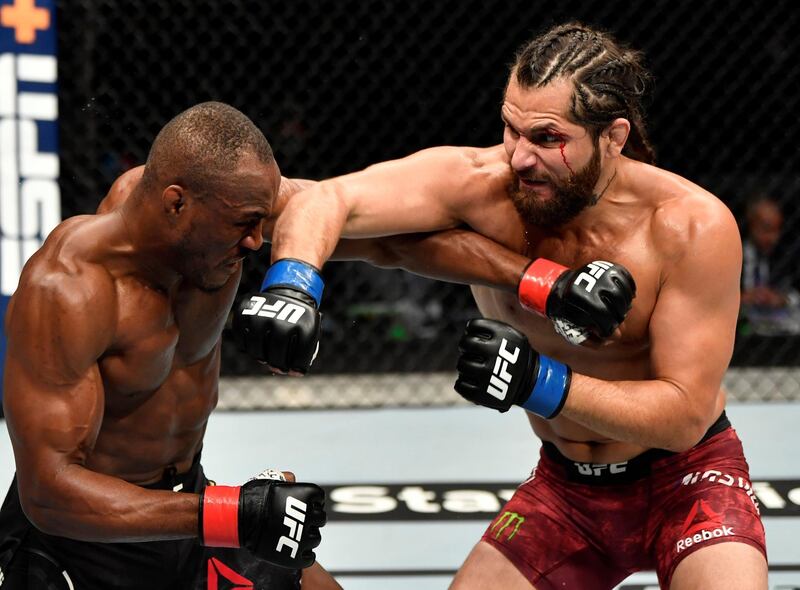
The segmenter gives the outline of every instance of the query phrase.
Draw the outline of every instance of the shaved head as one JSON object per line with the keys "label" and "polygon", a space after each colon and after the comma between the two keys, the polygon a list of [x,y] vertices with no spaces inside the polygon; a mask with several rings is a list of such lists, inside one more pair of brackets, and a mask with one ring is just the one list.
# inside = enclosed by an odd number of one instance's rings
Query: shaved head
{"label": "shaved head", "polygon": [[143,186],[148,189],[171,184],[178,184],[191,190],[199,196],[212,194],[225,174],[235,170],[243,155],[252,154],[260,162],[268,164],[274,161],[272,149],[264,135],[248,117],[235,108],[220,102],[204,102],[182,112],[165,125],[153,142],[146,164],[142,179]]}

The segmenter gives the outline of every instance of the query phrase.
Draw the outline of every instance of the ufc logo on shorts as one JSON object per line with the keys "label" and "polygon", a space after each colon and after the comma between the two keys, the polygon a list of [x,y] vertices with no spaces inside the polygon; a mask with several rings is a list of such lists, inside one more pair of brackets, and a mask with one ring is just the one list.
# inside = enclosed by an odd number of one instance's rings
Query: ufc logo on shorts
{"label": "ufc logo on shorts", "polygon": [[285,535],[280,538],[276,547],[276,551],[280,552],[284,546],[288,546],[291,551],[291,557],[295,558],[297,552],[299,547],[299,542],[302,537],[303,527],[307,505],[303,502],[289,495],[286,501],[284,523],[289,529],[288,537]]}
{"label": "ufc logo on shorts", "polygon": [[612,475],[623,473],[627,470],[627,462],[623,462],[610,464],[593,464],[574,462],[574,464],[581,475],[601,476],[606,469]]}
{"label": "ufc logo on shorts", "polygon": [[508,367],[515,364],[519,357],[520,349],[516,347],[512,353],[507,349],[508,341],[503,337],[500,349],[496,358],[492,376],[490,378],[489,385],[487,389],[487,393],[500,400],[504,400],[508,390],[508,386],[512,378],[512,374],[508,372]]}
{"label": "ufc logo on shorts", "polygon": [[582,272],[576,279],[574,284],[578,285],[582,282],[586,283],[584,288],[587,292],[591,292],[597,281],[613,264],[605,261],[593,261],[588,264],[588,272]]}
{"label": "ufc logo on shorts", "polygon": [[273,318],[295,324],[305,312],[305,309],[295,304],[279,299],[272,303],[266,304],[266,298],[259,296],[252,296],[250,300],[250,308],[242,310],[242,315],[258,315],[264,317]]}

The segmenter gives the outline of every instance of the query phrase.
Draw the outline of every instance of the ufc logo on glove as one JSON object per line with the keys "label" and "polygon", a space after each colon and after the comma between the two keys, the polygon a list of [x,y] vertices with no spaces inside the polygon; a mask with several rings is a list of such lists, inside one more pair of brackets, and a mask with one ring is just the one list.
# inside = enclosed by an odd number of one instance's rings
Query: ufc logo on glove
{"label": "ufc logo on glove", "polygon": [[512,376],[508,371],[509,366],[513,366],[519,358],[520,349],[517,346],[512,353],[507,349],[508,341],[503,337],[495,362],[492,376],[490,378],[489,385],[486,392],[500,400],[505,399]]}
{"label": "ufc logo on glove", "polygon": [[279,299],[272,303],[266,304],[266,297],[255,295],[250,298],[250,307],[246,308],[241,311],[241,315],[258,315],[262,317],[274,318],[294,324],[301,318],[305,311],[305,309],[295,304]]}
{"label": "ufc logo on glove", "polygon": [[588,264],[588,272],[581,272],[576,281],[575,282],[575,286],[585,281],[586,285],[584,288],[587,292],[591,292],[597,281],[612,265],[611,263],[603,261],[595,261]]}
{"label": "ufc logo on glove", "polygon": [[289,495],[286,500],[285,510],[284,525],[289,528],[289,536],[281,536],[276,547],[276,551],[280,552],[284,546],[288,546],[291,551],[291,558],[295,557],[299,547],[299,542],[302,536],[307,504]]}

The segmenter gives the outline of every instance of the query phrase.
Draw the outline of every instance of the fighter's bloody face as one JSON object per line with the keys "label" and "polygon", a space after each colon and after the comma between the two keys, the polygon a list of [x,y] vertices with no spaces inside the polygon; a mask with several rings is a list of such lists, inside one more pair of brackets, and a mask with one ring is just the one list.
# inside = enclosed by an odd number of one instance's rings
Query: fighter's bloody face
{"label": "fighter's bloody face", "polygon": [[243,258],[252,251],[258,250],[263,243],[263,228],[265,219],[269,216],[273,202],[277,196],[281,175],[274,162],[267,165],[254,161],[242,161],[237,169],[218,184],[213,193],[198,200],[188,230],[183,233],[179,246],[182,262],[181,274],[197,287],[207,291],[213,291],[226,285],[230,279],[240,271]]}
{"label": "fighter's bloody face", "polygon": [[573,90],[572,85],[565,80],[557,80],[542,88],[521,88],[512,74],[501,111],[504,124],[504,144],[514,179],[510,194],[518,211],[524,220],[536,225],[557,226],[568,222],[596,200],[595,196],[602,166],[598,141],[583,127],[570,121],[567,116]]}

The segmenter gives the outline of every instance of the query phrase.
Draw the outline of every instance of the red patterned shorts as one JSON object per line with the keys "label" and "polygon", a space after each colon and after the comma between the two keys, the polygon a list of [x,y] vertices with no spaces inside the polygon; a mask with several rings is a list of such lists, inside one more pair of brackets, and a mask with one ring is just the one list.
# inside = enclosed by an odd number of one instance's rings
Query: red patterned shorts
{"label": "red patterned shorts", "polygon": [[547,443],[543,446],[540,461],[531,478],[522,484],[487,530],[482,539],[503,553],[538,590],[577,588],[595,590],[612,588],[635,571],[656,569],[662,587],[668,587],[678,562],[698,549],[721,542],[740,542],[752,545],[766,556],[765,537],[741,444],[734,430],[729,426],[688,451],[675,454],[664,451],[649,451],[627,462],[616,464],[584,464],[572,462]]}

